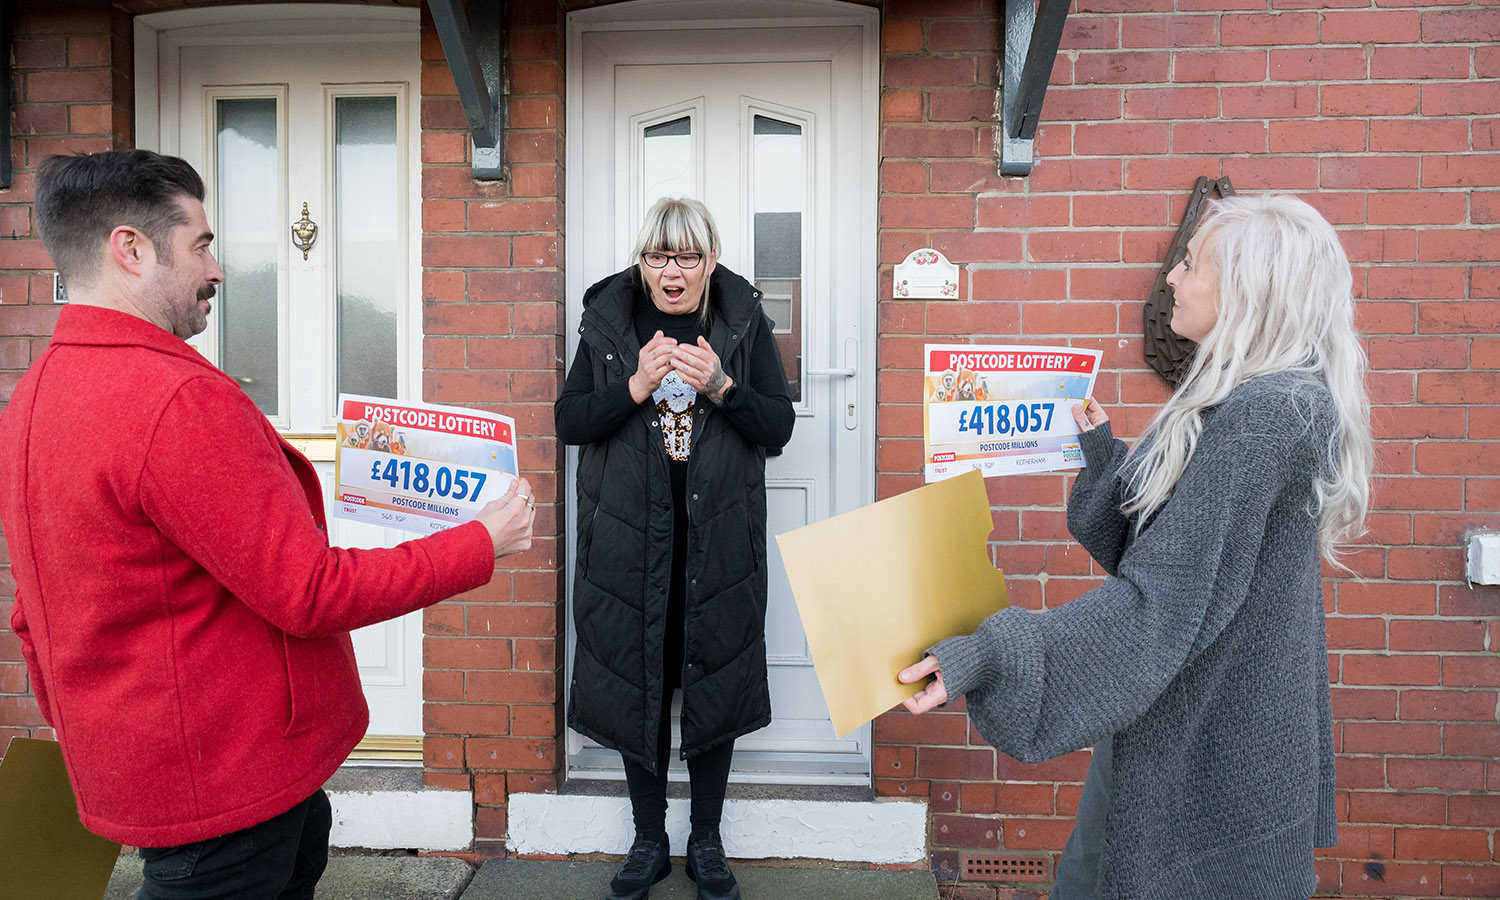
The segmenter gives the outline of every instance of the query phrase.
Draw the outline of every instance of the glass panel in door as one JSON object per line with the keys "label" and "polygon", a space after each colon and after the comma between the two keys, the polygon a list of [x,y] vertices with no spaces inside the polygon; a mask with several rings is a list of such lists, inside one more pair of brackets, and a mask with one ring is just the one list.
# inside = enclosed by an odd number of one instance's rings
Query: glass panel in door
{"label": "glass panel in door", "polygon": [[220,97],[215,102],[215,146],[216,248],[225,277],[214,306],[220,352],[220,368],[238,381],[263,413],[275,419],[280,413],[279,294],[278,247],[282,233],[281,212],[276,191],[266,189],[279,183],[280,146],[278,97]]}
{"label": "glass panel in door", "polygon": [[395,398],[398,393],[398,311],[404,267],[401,254],[397,99],[392,96],[335,97],[334,181],[336,216],[336,392]]}
{"label": "glass panel in door", "polygon": [[693,154],[691,117],[682,116],[669,121],[646,126],[643,131],[641,143],[643,199],[643,211],[663,197],[681,198],[694,195],[696,183]]}
{"label": "glass panel in door", "polygon": [[802,401],[802,343],[803,219],[807,206],[806,187],[805,144],[802,125],[757,113],[753,118],[750,158],[752,170],[754,283],[763,292],[762,305],[771,319],[794,403]]}

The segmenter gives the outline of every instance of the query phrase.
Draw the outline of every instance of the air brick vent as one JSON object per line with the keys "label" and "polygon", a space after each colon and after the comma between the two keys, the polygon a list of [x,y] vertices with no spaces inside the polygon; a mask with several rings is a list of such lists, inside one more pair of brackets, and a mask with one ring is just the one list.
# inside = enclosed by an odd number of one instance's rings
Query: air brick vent
{"label": "air brick vent", "polygon": [[960,879],[964,881],[997,881],[1042,882],[1050,881],[1048,856],[1015,854],[1007,855],[990,855],[964,854],[961,860]]}

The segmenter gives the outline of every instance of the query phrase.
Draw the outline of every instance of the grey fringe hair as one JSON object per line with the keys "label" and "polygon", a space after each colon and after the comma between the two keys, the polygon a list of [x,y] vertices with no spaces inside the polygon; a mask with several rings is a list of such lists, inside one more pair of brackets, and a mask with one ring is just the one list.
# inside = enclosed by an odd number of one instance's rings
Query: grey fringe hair
{"label": "grey fringe hair", "polygon": [[1368,506],[1374,455],[1364,377],[1368,362],[1353,324],[1352,278],[1349,262],[1333,227],[1305,201],[1283,196],[1236,196],[1214,202],[1200,227],[1202,253],[1218,267],[1218,320],[1201,344],[1185,378],[1131,450],[1127,471],[1132,491],[1121,510],[1137,516],[1137,530],[1166,503],[1193,454],[1202,431],[1202,412],[1224,401],[1235,386],[1254,378],[1283,371],[1302,372],[1325,383],[1332,397],[1338,419],[1314,488],[1321,552],[1330,563],[1346,571],[1336,546],[1361,536]]}
{"label": "grey fringe hair", "polygon": [[[644,288],[646,272],[642,254],[649,250],[658,250],[671,253],[684,252],[695,252],[703,254],[701,265],[708,266],[710,255],[716,255],[720,248],[719,233],[711,213],[701,201],[689,198],[661,198],[648,210],[633,251],[633,257]],[[706,327],[711,320],[710,277],[705,275],[703,296],[699,309],[699,323]]]}

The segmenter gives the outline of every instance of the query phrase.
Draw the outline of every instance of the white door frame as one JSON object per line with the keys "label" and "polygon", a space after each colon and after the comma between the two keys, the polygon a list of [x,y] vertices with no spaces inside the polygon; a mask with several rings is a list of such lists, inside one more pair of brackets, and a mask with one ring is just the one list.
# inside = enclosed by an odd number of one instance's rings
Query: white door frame
{"label": "white door frame", "polygon": [[[875,8],[831,0],[638,0],[570,13],[566,22],[567,196],[577,199],[584,160],[582,104],[570,101],[582,91],[584,43],[594,33],[698,29],[843,27],[857,30],[861,65],[860,149],[857,167],[841,170],[859,179],[859,229],[835,242],[836,252],[858,259],[858,278],[834,286],[840,296],[853,296],[858,321],[839,323],[845,336],[859,338],[859,382],[856,413],[861,423],[857,463],[836,467],[834,491],[839,496],[857,498],[856,506],[875,501],[875,429],[879,51],[880,14]],[[840,802],[791,799],[730,799],[726,804],[723,829],[733,856],[744,858],[799,858],[880,863],[916,863],[927,859],[927,805],[924,798]],[[509,848],[514,852],[541,853],[626,852],[633,837],[627,797],[515,793],[508,798]],[[568,360],[575,354],[585,276],[576,251],[566,272]],[[668,829],[676,847],[687,835],[687,809],[684,800],[669,800]],[[567,204],[565,231],[576,242],[588,231],[580,201]],[[687,46],[675,63],[731,62],[723,56],[706,57]],[[565,486],[569,498],[575,493],[576,449],[568,448]],[[567,527],[567,560],[575,558],[575,529]],[[570,598],[574,571],[570,561],[566,576]]]}
{"label": "white door frame", "polygon": [[[854,321],[839,323],[839,338],[858,338],[859,360],[808,360],[811,366],[855,365],[862,377],[858,378],[857,419],[862,422],[855,459],[837,467],[829,492],[853,508],[873,502],[875,483],[875,398],[877,233],[879,12],[873,8],[829,0],[723,0],[719,2],[672,0],[637,0],[569,14],[567,29],[567,196],[581,197],[586,151],[582,141],[584,104],[575,101],[584,89],[585,56],[589,42],[622,32],[754,29],[788,31],[785,45],[774,49],[730,56],[689,45],[671,59],[651,61],[674,64],[806,60],[830,51],[800,48],[809,27],[839,28],[859,43],[861,91],[857,168],[837,166],[839,173],[857,179],[860,227],[833,240],[834,252],[844,259],[857,258],[857,277],[834,281],[836,295],[857,312]],[[566,274],[568,359],[576,353],[583,295],[588,277],[576,247]],[[574,241],[599,239],[584,215],[582,201],[566,204],[566,232]],[[576,448],[568,448],[565,485],[569,498],[575,494]],[[790,776],[773,780],[845,783],[844,777]],[[576,529],[567,528],[567,559],[575,558]],[[572,594],[574,568],[570,563],[566,574],[569,598]],[[868,784],[869,774],[862,774],[858,781]]]}
{"label": "white door frame", "polygon": [[[192,43],[223,43],[227,34],[246,44],[326,44],[368,40],[371,36],[402,36],[418,42],[420,11],[414,8],[301,2],[240,6],[211,6],[137,15],[133,18],[136,146],[170,154],[177,151],[172,113],[164,117],[163,110],[178,103],[174,56],[169,51],[165,68],[161,50]],[[336,846],[388,849],[412,848],[458,851],[473,846],[473,796],[470,791],[419,790],[330,791],[335,816],[330,842]],[[399,374],[402,387],[414,398],[422,398],[421,216],[419,85],[406,97],[411,113],[408,190],[406,199],[410,256],[407,315],[401,324],[406,335],[408,363]],[[380,760],[360,763],[420,767],[420,760],[396,763]],[[420,626],[411,638],[420,647]]]}
{"label": "white door frame", "polygon": [[[396,70],[364,61],[372,50],[388,53],[400,47],[403,88],[396,95],[403,150],[398,161],[403,185],[397,216],[407,235],[401,277],[406,295],[395,324],[398,353],[397,392],[400,397],[420,399],[422,370],[419,115],[419,15],[418,10],[373,8],[369,17],[358,13],[366,7],[310,4],[296,7],[262,6],[234,8],[231,16],[216,17],[217,9],[185,10],[137,18],[137,76],[144,91],[137,108],[143,119],[141,145],[196,159],[198,126],[188,110],[198,108],[197,91],[237,94],[245,90],[197,86],[189,53],[201,64],[226,56],[249,60],[242,74],[235,68],[213,75],[233,83],[278,86],[283,98],[282,184],[266,187],[281,197],[284,228],[295,215],[287,189],[295,182],[303,187],[300,199],[311,199],[322,226],[319,263],[304,264],[290,246],[289,232],[282,231],[278,257],[281,330],[276,349],[286,378],[280,381],[280,408],[272,420],[321,470],[327,499],[334,447],[332,422],[333,328],[333,236],[341,225],[332,204],[335,196],[332,170],[322,152],[285,155],[299,141],[322,145],[305,124],[287,118],[285,81],[305,80],[305,73],[286,71],[286,62],[254,61],[265,55],[315,66],[323,56],[337,56],[361,71],[334,69],[341,93],[364,93],[352,83],[373,84],[372,73],[391,78]],[[422,614],[415,613],[355,632],[354,639],[372,715],[370,737],[355,756],[382,755],[419,760],[422,729]],[[330,518],[330,539],[342,546],[389,546],[409,535]],[[219,361],[215,328],[191,341],[212,360]],[[314,355],[290,352],[293,342],[318,333],[324,334]],[[211,115],[200,125],[206,145],[212,147]],[[292,301],[294,296],[319,296],[320,307]],[[328,115],[330,84],[323,84],[323,115]],[[211,186],[207,200],[212,221],[217,200]],[[211,158],[198,163],[212,170]],[[265,88],[246,89],[259,96]]]}
{"label": "white door frame", "polygon": [[[277,4],[201,7],[136,15],[133,20],[136,147],[172,154],[178,153],[172,119],[176,114],[163,114],[177,105],[175,57],[169,53],[163,69],[162,47],[193,43],[223,43],[228,34],[242,43],[317,44],[356,42],[382,35],[419,37],[419,9],[324,3]],[[405,347],[407,363],[399,373],[399,382],[410,398],[421,399],[423,382],[422,353],[423,326],[421,296],[422,256],[419,85],[407,98],[411,128],[406,204],[410,260],[407,275],[409,301],[402,325],[409,346]]]}

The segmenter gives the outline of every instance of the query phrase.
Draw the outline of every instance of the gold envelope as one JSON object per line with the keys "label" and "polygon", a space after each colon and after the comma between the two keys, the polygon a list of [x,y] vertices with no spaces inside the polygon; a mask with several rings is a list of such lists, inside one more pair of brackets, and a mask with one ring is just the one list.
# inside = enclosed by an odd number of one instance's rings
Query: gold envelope
{"label": "gold envelope", "polygon": [[923,685],[902,685],[895,677],[900,670],[921,660],[924,650],[946,637],[973,632],[985,618],[1007,605],[1003,574],[991,564],[986,544],[993,525],[983,477],[974,471],[776,536],[835,730],[840,737],[916,693]]}
{"label": "gold envelope", "polygon": [[58,743],[17,737],[12,739],[0,764],[0,900],[88,900],[102,897],[121,849],[118,843],[88,832],[81,823]]}

